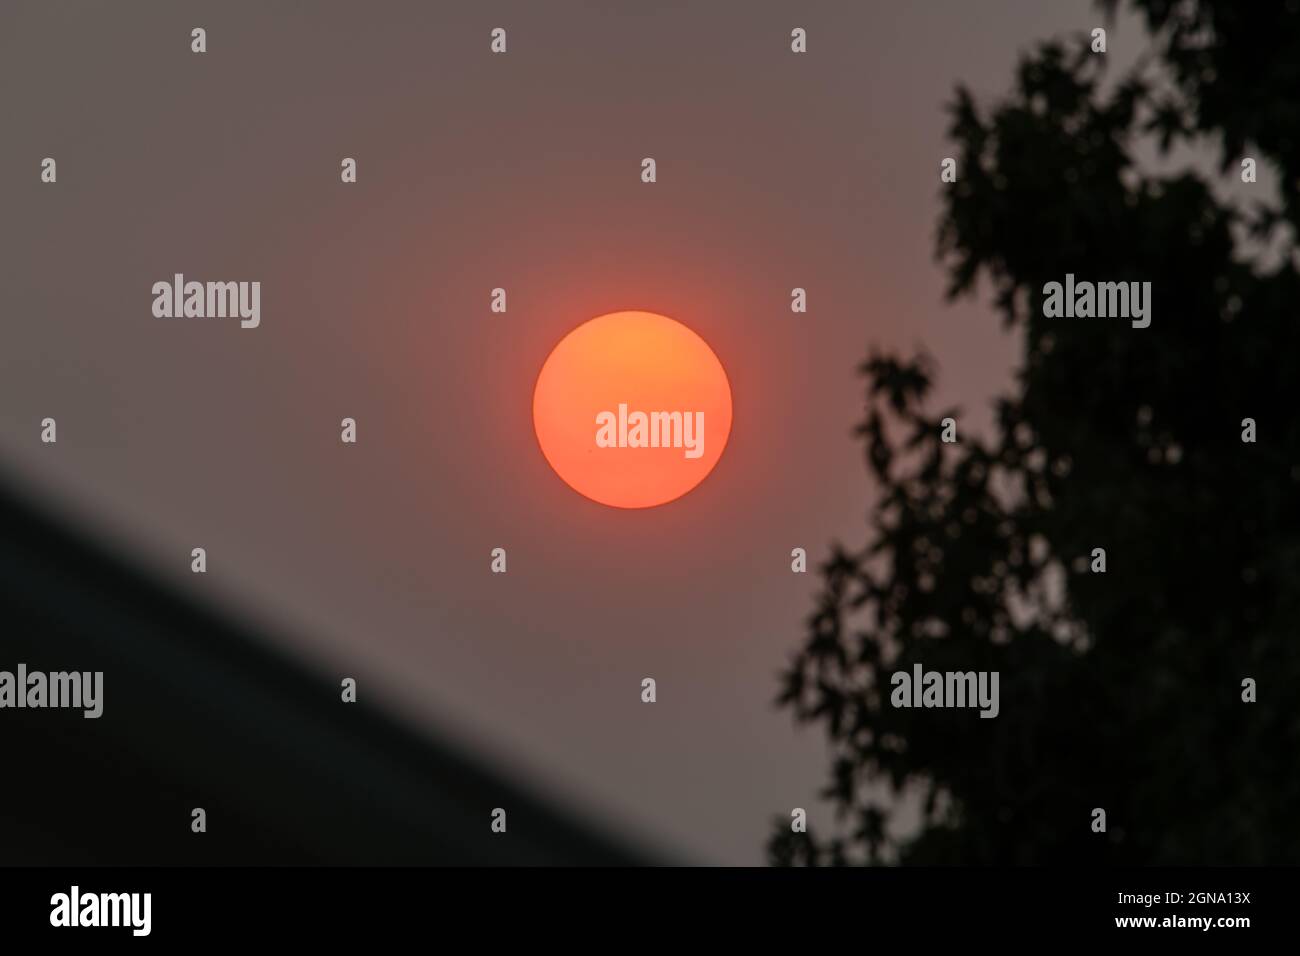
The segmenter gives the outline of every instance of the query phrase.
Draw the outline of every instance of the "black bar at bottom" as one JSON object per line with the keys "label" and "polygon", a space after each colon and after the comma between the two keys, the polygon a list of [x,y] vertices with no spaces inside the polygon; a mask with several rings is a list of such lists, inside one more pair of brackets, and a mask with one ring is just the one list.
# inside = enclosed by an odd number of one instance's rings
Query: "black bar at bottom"
{"label": "black bar at bottom", "polygon": [[[103,868],[0,868],[0,930],[6,943],[32,937],[89,944],[145,937],[144,896],[148,892],[148,938],[167,941],[240,942],[282,937],[299,944],[318,940],[335,948],[343,943],[424,938],[448,944],[461,929],[486,942],[521,933],[537,943],[560,934],[566,939],[675,939],[666,932],[712,928],[734,939],[780,933],[857,938],[863,946],[902,930],[928,942],[949,937],[975,941],[1099,938],[1184,942],[1196,937],[1222,944],[1286,932],[1294,911],[1300,868],[996,869],[858,869],[854,870],[507,868]],[[79,925],[117,921],[119,926]]]}

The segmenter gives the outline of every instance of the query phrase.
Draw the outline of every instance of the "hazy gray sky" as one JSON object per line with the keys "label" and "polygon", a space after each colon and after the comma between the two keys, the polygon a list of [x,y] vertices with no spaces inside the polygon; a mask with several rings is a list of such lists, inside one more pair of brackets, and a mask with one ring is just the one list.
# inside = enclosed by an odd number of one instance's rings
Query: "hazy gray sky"
{"label": "hazy gray sky", "polygon": [[[0,224],[6,273],[0,296],[0,463],[123,552],[266,631],[327,672],[359,677],[361,694],[473,748],[574,810],[688,861],[759,863],[772,819],[816,804],[827,773],[822,741],[773,708],[777,672],[802,637],[816,577],[790,574],[789,550],[800,545],[818,562],[832,538],[859,543],[870,499],[860,448],[850,436],[863,404],[855,369],[870,344],[929,347],[941,362],[941,396],[983,416],[990,396],[1005,386],[1014,348],[985,306],[942,303],[944,277],[932,258],[948,101],[958,80],[986,98],[1008,89],[1017,53],[1032,41],[1101,24],[1089,2],[811,3],[176,4],[7,3],[0,15]],[[634,308],[665,312],[700,332],[728,368],[736,410],[730,445],[712,477],[666,507],[631,513],[598,506],[563,486],[538,453],[529,413],[533,383],[547,352],[569,329],[602,312]],[[179,272],[198,280],[260,280],[262,325],[154,319],[150,286]],[[1112,50],[1140,40],[1127,21],[1111,33]],[[508,549],[509,574],[489,574],[491,548]],[[207,548],[209,574],[189,573],[190,548]],[[341,417],[358,419],[358,445],[339,443]],[[508,54],[489,54],[489,30],[508,29]],[[508,289],[509,313],[489,313],[489,291]],[[341,158],[357,158],[358,184],[339,183]],[[40,444],[39,422],[58,419],[58,445]],[[793,286],[808,289],[808,314],[788,310]],[[789,52],[792,27],[808,30],[808,54]],[[58,184],[39,183],[40,161],[57,158]],[[193,26],[207,28],[208,53],[189,52]],[[642,677],[658,680],[658,703],[639,702]],[[657,158],[658,183],[639,182],[644,156]]]}

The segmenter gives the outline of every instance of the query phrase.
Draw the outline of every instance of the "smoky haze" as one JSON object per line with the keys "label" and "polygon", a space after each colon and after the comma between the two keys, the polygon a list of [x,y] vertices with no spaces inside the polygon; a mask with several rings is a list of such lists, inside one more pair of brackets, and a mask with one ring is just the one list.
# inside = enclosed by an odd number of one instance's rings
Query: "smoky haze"
{"label": "smoky haze", "polygon": [[[822,741],[773,708],[777,672],[801,637],[815,582],[790,572],[790,549],[804,546],[815,565],[832,539],[859,541],[871,495],[852,430],[863,404],[854,369],[870,345],[925,345],[940,361],[944,401],[960,402],[978,425],[1007,379],[1014,347],[981,303],[946,304],[933,248],[947,103],[957,81],[988,97],[1007,89],[1017,52],[1036,40],[1102,24],[1090,3],[625,3],[116,5],[8,3],[0,17],[0,96],[6,128],[0,166],[6,280],[0,292],[0,465],[131,559],[263,629],[305,661],[359,679],[359,694],[464,744],[573,811],[644,838],[680,860],[757,864],[772,820],[804,805],[817,826],[826,766]],[[531,389],[549,349],[583,320],[622,308],[661,311],[698,331],[724,363],[734,392],[734,430],[716,471],[686,498],[645,512],[608,509],[576,495],[547,468],[531,429]],[[199,281],[260,281],[260,327],[244,330],[236,319],[162,320],[151,315],[151,286],[178,273]],[[508,54],[489,53],[489,30],[508,29]],[[208,575],[190,574],[191,548],[207,549]],[[42,418],[58,420],[58,445],[40,444]],[[489,574],[489,553],[506,548],[509,573]],[[808,289],[808,313],[790,313],[791,288]],[[341,418],[357,419],[357,445],[339,442]],[[808,30],[808,54],[790,53],[790,30]],[[657,159],[658,183],[640,183],[641,158]],[[489,312],[492,288],[508,290],[508,313]],[[190,53],[192,27],[207,29],[208,53]],[[640,703],[641,678],[657,680],[658,703]],[[38,181],[45,156],[58,160],[57,184]],[[357,159],[358,183],[340,183],[342,158]],[[1125,20],[1112,29],[1112,47],[1138,35]]]}

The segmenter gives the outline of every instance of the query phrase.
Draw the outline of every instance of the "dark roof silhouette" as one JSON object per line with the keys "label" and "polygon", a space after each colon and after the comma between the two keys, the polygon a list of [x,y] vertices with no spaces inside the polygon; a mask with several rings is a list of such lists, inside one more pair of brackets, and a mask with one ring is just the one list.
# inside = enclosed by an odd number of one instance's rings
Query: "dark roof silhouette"
{"label": "dark roof silhouette", "polygon": [[[65,865],[240,864],[619,865],[644,859],[559,812],[464,755],[400,724],[372,705],[364,684],[356,704],[340,701],[340,675],[315,674],[273,651],[272,644],[149,577],[37,509],[12,487],[0,487],[0,670],[104,671],[104,714],[87,720],[77,710],[0,709],[0,746],[5,780],[0,790],[0,864]],[[507,810],[507,834],[491,833],[491,812],[496,806]],[[191,833],[191,810],[206,809],[207,833]]]}

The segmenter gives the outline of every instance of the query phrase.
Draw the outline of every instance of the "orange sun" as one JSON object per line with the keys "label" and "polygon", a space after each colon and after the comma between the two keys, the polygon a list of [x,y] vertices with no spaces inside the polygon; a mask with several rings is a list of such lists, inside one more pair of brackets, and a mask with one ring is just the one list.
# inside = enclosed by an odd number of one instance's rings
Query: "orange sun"
{"label": "orange sun", "polygon": [[540,446],[549,464],[570,487],[594,501],[619,508],[644,508],[663,504],[686,494],[708,475],[716,465],[728,440],[732,417],[732,400],[728,378],[716,355],[695,332],[668,317],[644,311],[624,311],[599,316],[574,329],[552,351],[539,373],[533,400],[534,426]]}

